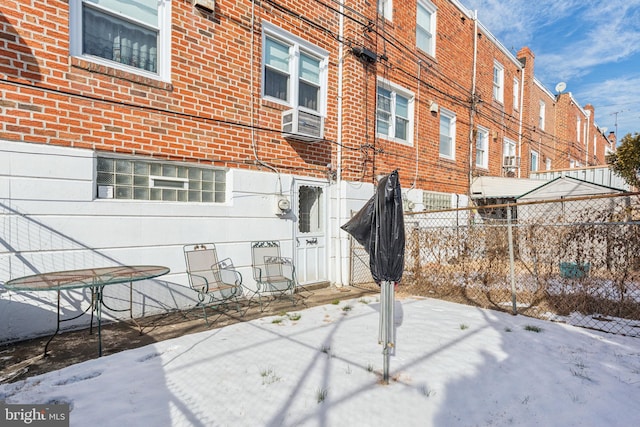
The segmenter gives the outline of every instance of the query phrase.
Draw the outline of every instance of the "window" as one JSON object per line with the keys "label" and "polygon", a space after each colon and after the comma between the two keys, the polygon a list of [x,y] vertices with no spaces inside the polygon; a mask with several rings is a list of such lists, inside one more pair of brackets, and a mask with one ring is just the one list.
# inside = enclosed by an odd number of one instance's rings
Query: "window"
{"label": "window", "polygon": [[446,193],[429,192],[427,191],[423,193],[423,198],[424,210],[428,211],[441,210],[452,209],[452,199],[451,194]]}
{"label": "window", "polygon": [[530,156],[530,169],[533,173],[533,171],[537,171],[539,167],[539,156],[537,152],[535,151],[531,151]]}
{"label": "window", "polygon": [[504,69],[502,65],[497,62],[494,62],[493,77],[493,99],[497,101],[502,103],[504,99]]}
{"label": "window", "polygon": [[432,56],[435,56],[435,48],[436,16],[436,8],[429,0],[419,0],[417,4],[416,42],[418,48]]}
{"label": "window", "polygon": [[377,93],[376,132],[379,137],[391,139],[403,143],[412,144],[413,137],[413,101],[414,97],[412,93],[390,82],[383,80],[378,80]]}
{"label": "window", "polygon": [[440,116],[439,145],[439,156],[451,159],[455,159],[455,142],[456,120],[456,115],[452,112],[441,108]]}
{"label": "window", "polygon": [[544,101],[540,101],[539,106],[539,117],[538,126],[540,130],[544,131],[545,129],[546,108],[546,103],[545,105]]}
{"label": "window", "polygon": [[326,91],[326,70],[328,58],[327,52],[266,22],[263,25],[263,96],[268,99],[287,104],[293,108],[300,108],[323,114],[325,109]]}
{"label": "window", "polygon": [[226,199],[226,171],[221,169],[215,169],[152,161],[121,158],[97,157],[97,182],[98,198],[105,199],[122,199],[189,202],[224,203]]}
{"label": "window", "polygon": [[588,126],[587,128],[588,123],[586,120],[583,125],[583,136],[585,148],[588,144]]}
{"label": "window", "polygon": [[576,141],[580,142],[581,138],[581,119],[578,115],[576,118],[577,119],[576,132],[577,134]]}
{"label": "window", "polygon": [[519,80],[516,78],[514,78],[513,83],[513,108],[514,110],[518,110],[520,101],[519,102],[520,97]]}
{"label": "window", "polygon": [[298,204],[299,208],[298,217],[298,230],[303,233],[310,233],[322,231],[323,227],[323,208],[322,204],[323,198],[323,190],[321,187],[313,186],[300,186],[299,191],[299,200]]}
{"label": "window", "polygon": [[377,8],[378,14],[385,18],[386,19],[391,21],[392,19],[392,11],[393,5],[392,0],[377,0]]}
{"label": "window", "polygon": [[489,137],[489,132],[487,128],[478,127],[476,135],[476,166],[483,168],[488,168],[488,159]]}
{"label": "window", "polygon": [[505,138],[503,145],[503,167],[510,168],[514,168],[518,166],[518,159],[516,156],[516,142]]}
{"label": "window", "polygon": [[552,162],[551,158],[547,158],[545,162],[546,171],[547,170],[551,170],[552,166]]}
{"label": "window", "polygon": [[170,77],[171,50],[170,43],[170,4],[170,0],[70,0],[70,54],[93,62],[168,81]]}

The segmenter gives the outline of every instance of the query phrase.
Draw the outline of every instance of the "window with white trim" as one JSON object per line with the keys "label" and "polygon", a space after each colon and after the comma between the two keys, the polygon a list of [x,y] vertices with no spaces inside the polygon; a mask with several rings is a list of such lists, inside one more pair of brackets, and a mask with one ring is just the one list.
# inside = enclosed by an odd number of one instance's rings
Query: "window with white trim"
{"label": "window with white trim", "polygon": [[551,158],[547,158],[545,162],[546,171],[547,170],[551,170],[552,166],[552,162]]}
{"label": "window with white trim", "polygon": [[327,77],[328,52],[269,23],[263,21],[263,66],[262,85],[264,98],[288,105],[292,108],[298,108],[323,115],[326,109]]}
{"label": "window with white trim", "polygon": [[576,118],[577,122],[576,127],[576,135],[577,133],[576,141],[580,142],[581,138],[581,119],[578,115]]}
{"label": "window with white trim", "polygon": [[588,123],[586,120],[583,125],[583,136],[585,148],[588,144]]}
{"label": "window with white trim", "polygon": [[413,133],[414,97],[413,93],[401,87],[383,79],[379,79],[377,87],[376,120],[376,135],[380,137],[407,144],[413,144]]}
{"label": "window with white trim", "polygon": [[513,83],[513,109],[517,111],[519,109],[520,97],[520,91],[519,87],[520,87],[518,78],[514,78]]}
{"label": "window with white trim", "polygon": [[476,166],[483,168],[488,168],[488,160],[489,138],[489,130],[482,127],[478,127],[476,135]]}
{"label": "window with white trim", "polygon": [[440,157],[444,157],[450,159],[455,159],[455,145],[456,123],[456,115],[451,111],[441,108],[440,113],[439,140],[439,153]]}
{"label": "window with white trim", "polygon": [[428,0],[420,0],[417,2],[416,35],[416,41],[417,47],[432,56],[435,56],[436,30],[436,16],[437,8]]}
{"label": "window with white trim", "polygon": [[493,99],[497,101],[502,103],[504,100],[504,68],[499,62],[494,62],[493,75]]}
{"label": "window with white trim", "polygon": [[86,60],[141,75],[166,81],[170,81],[171,47],[171,0],[69,0],[70,12],[70,52],[72,56],[81,57]]}
{"label": "window with white trim", "polygon": [[541,100],[539,104],[539,115],[538,128],[543,131],[544,131],[545,127],[546,113],[546,106],[545,102]]}
{"label": "window with white trim", "polygon": [[139,159],[98,156],[97,161],[97,195],[99,199],[121,199],[182,202],[221,203],[226,202],[226,170],[222,169],[208,168],[169,162],[150,161],[145,159]]}
{"label": "window with white trim", "polygon": [[538,170],[539,166],[539,156],[538,152],[532,150],[530,154],[530,170],[533,172]]}
{"label": "window with white trim", "polygon": [[518,166],[518,160],[516,156],[516,145],[515,141],[505,138],[503,144],[503,167],[514,168]]}
{"label": "window with white trim", "polygon": [[379,15],[390,21],[392,20],[393,2],[392,0],[377,0],[377,10]]}

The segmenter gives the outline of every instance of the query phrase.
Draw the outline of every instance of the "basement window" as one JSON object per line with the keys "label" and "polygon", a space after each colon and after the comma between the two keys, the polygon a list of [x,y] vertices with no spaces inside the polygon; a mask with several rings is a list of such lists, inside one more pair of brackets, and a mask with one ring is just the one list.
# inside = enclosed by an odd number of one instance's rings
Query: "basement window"
{"label": "basement window", "polygon": [[139,200],[176,202],[221,203],[226,202],[226,169],[207,168],[174,163],[132,159],[104,157],[97,158],[97,198],[102,199]]}

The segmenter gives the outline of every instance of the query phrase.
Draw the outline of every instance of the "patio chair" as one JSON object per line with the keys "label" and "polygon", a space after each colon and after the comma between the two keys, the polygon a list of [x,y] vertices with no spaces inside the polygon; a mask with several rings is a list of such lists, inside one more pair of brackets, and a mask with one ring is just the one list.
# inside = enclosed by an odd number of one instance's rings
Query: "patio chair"
{"label": "patio chair", "polygon": [[242,285],[242,275],[233,268],[233,264],[229,258],[219,261],[214,243],[187,245],[183,248],[185,257],[186,269],[190,286],[198,295],[198,302],[194,308],[202,307],[205,322],[209,325],[206,308],[211,308],[222,314],[229,310],[229,304],[234,303],[237,311],[240,311],[239,298],[243,296]]}
{"label": "patio chair", "polygon": [[276,297],[289,297],[293,305],[296,305],[295,290],[296,283],[295,278],[295,268],[291,259],[280,256],[280,245],[278,241],[257,241],[251,243],[252,253],[252,264],[253,274],[257,287],[256,291],[260,304],[261,311],[264,310],[263,296]]}

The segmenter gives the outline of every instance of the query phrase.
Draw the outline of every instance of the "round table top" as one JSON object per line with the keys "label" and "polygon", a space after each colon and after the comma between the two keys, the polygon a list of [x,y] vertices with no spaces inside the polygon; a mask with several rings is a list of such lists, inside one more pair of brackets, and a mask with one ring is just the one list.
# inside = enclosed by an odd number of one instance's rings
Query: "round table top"
{"label": "round table top", "polygon": [[7,281],[4,285],[7,289],[33,291],[56,290],[101,286],[143,280],[160,276],[166,274],[170,271],[168,267],[151,265],[136,265],[126,266],[120,266],[102,267],[63,271],[38,274],[18,278]]}

